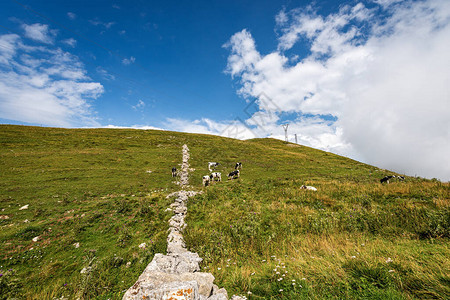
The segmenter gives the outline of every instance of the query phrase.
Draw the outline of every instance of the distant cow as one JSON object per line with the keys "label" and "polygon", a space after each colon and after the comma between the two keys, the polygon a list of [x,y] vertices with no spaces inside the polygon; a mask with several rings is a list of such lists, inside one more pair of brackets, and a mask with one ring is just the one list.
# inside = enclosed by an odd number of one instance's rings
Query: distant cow
{"label": "distant cow", "polygon": [[236,171],[231,171],[233,172],[229,173],[228,178],[230,181],[230,179],[239,178],[240,176],[240,171],[238,170],[234,170]]}
{"label": "distant cow", "polygon": [[308,190],[317,191],[317,188],[316,188],[312,186],[309,186],[303,185],[299,188],[301,189],[305,189]]}
{"label": "distant cow", "polygon": [[405,179],[405,177],[403,176],[397,176],[397,177],[400,181],[404,181]]}
{"label": "distant cow", "polygon": [[395,177],[394,175],[390,176],[385,176],[384,178],[380,179],[380,183],[382,184],[385,183],[389,184],[389,180],[392,178],[396,178]]}
{"label": "distant cow", "polygon": [[219,172],[214,172],[212,173],[211,173],[210,177],[211,181],[221,181],[221,173]]}
{"label": "distant cow", "polygon": [[208,168],[211,173],[212,171],[212,170],[216,168],[219,164],[220,163],[214,162],[208,162]]}
{"label": "distant cow", "polygon": [[210,183],[210,176],[206,175],[204,176],[203,177],[203,186],[205,186],[205,187],[209,185]]}
{"label": "distant cow", "polygon": [[242,163],[241,162],[237,162],[235,165],[235,170],[242,169]]}
{"label": "distant cow", "polygon": [[177,175],[177,171],[176,167],[173,167],[172,170],[172,177],[176,177]]}

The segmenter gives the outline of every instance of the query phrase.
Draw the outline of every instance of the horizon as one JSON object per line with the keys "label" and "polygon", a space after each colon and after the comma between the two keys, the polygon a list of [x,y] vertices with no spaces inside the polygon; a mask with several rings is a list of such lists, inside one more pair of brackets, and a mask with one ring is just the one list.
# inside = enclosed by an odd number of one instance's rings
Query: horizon
{"label": "horizon", "polygon": [[228,3],[203,1],[175,2],[78,1],[73,3],[30,0],[22,1],[11,0],[0,3],[0,124],[70,128],[116,128],[149,129],[208,134],[241,139],[269,137],[284,140],[283,124],[289,123],[289,142],[294,142],[295,133],[299,144],[333,153],[401,174],[450,181],[450,93],[448,85],[450,56],[450,2],[443,0],[404,1],[397,0],[333,1],[233,1]]}

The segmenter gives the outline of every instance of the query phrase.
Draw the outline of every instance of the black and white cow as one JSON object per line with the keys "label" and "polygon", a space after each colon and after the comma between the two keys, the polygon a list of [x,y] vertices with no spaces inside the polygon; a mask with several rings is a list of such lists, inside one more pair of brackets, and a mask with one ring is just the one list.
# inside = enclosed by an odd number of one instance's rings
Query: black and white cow
{"label": "black and white cow", "polygon": [[211,181],[221,181],[221,173],[219,172],[214,172],[212,173],[211,173],[210,177]]}
{"label": "black and white cow", "polygon": [[242,169],[242,163],[241,162],[237,162],[235,165],[235,170]]}
{"label": "black and white cow", "polygon": [[176,177],[177,175],[177,171],[176,167],[173,167],[172,170],[172,177]]}
{"label": "black and white cow", "polygon": [[394,175],[390,176],[387,176],[383,177],[380,181],[381,185],[382,183],[386,183],[389,184],[389,180],[392,178],[396,178],[395,177]]}
{"label": "black and white cow", "polygon": [[229,173],[228,177],[229,181],[231,179],[239,178],[240,176],[240,172],[239,170],[235,170],[236,171],[232,171],[231,173]]}
{"label": "black and white cow", "polygon": [[220,166],[220,163],[214,162],[208,162],[208,168],[211,173],[213,169],[215,169],[219,164]]}
{"label": "black and white cow", "polygon": [[405,179],[405,177],[403,176],[397,176],[397,177],[400,181],[404,181]]}
{"label": "black and white cow", "polygon": [[204,176],[203,177],[203,186],[205,186],[205,187],[209,185],[210,183],[210,176],[206,175]]}
{"label": "black and white cow", "polygon": [[317,191],[317,188],[316,188],[312,186],[309,186],[303,185],[299,188],[301,189],[305,189],[308,190]]}

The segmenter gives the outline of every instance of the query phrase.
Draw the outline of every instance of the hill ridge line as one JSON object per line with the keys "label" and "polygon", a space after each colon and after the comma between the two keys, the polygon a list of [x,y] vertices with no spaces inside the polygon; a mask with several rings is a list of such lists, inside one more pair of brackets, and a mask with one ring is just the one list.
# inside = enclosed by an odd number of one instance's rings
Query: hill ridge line
{"label": "hill ridge line", "polygon": [[[188,147],[185,143],[182,148],[182,162],[180,176],[180,184],[182,188],[180,191],[169,194],[167,198],[175,197],[174,201],[170,206],[169,210],[173,210],[174,214],[169,221],[169,232],[167,240],[167,255],[157,253],[133,286],[129,288],[123,296],[123,300],[152,299],[158,300],[160,299],[225,300],[229,298],[227,292],[224,288],[220,289],[213,282],[215,278],[211,273],[200,272],[199,264],[203,259],[196,253],[191,252],[187,250],[182,233],[186,225],[184,220],[187,213],[187,208],[186,204],[189,198],[195,196],[199,192],[183,190],[189,183],[189,160],[190,156]],[[232,300],[238,300],[243,298],[233,295]]]}

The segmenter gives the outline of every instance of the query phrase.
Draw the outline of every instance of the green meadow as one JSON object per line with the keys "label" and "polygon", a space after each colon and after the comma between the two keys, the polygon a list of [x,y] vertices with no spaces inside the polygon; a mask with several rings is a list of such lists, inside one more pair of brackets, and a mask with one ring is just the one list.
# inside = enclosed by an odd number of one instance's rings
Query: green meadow
{"label": "green meadow", "polygon": [[[181,166],[181,146],[186,143],[190,150],[190,189],[204,192],[189,200],[187,226],[184,235],[188,248],[203,258],[202,271],[213,273],[217,286],[225,287],[230,295],[237,294],[256,299],[450,299],[450,183],[407,176],[404,181],[392,180],[389,185],[378,183],[381,177],[398,174],[323,151],[271,139],[236,140],[214,136],[149,130],[113,129],[64,129],[0,125],[0,299],[121,299],[124,293],[136,280],[156,253],[165,253],[168,223],[171,213],[166,211],[172,201],[165,196],[181,188],[171,176],[171,168]],[[202,188],[202,176],[208,174],[208,161],[218,162],[223,181]],[[225,179],[237,161],[242,162],[241,178],[234,180]],[[302,184],[317,187],[317,192],[299,189]],[[145,242],[145,249],[138,246]]]}

